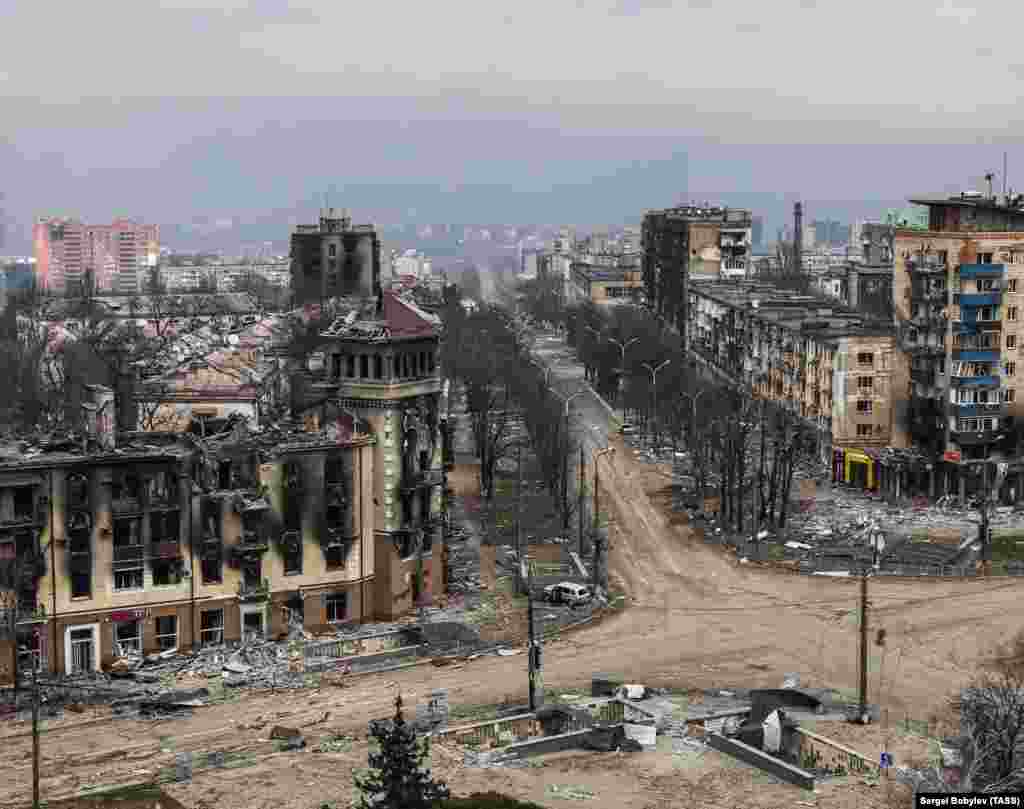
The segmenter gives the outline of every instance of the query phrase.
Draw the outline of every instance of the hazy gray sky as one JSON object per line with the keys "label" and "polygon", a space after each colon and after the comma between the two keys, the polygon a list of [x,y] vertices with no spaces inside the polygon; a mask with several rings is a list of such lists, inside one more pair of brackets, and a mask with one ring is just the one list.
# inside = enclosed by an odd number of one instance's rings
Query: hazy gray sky
{"label": "hazy gray sky", "polygon": [[57,4],[0,0],[0,182],[7,196],[7,217],[22,226],[38,213],[62,212],[102,219],[125,212],[158,222],[184,222],[195,216],[265,216],[295,211],[332,184],[347,205],[376,218],[402,218],[413,208],[423,221],[618,221],[694,192],[743,195],[829,201],[898,200],[910,193],[970,185],[987,170],[1000,170],[1003,148],[1010,150],[1011,184],[1018,157],[1009,133],[1019,131],[1024,57],[1016,41],[1024,7],[994,0],[889,0],[688,0],[461,2],[334,2],[139,0]]}

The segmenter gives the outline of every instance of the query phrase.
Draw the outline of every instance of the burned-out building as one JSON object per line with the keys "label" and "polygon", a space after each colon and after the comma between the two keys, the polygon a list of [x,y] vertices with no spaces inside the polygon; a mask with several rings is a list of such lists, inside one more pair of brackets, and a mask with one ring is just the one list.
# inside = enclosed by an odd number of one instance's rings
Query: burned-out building
{"label": "burned-out building", "polygon": [[301,305],[347,296],[374,297],[380,293],[381,261],[381,244],[373,225],[353,225],[347,211],[331,208],[323,208],[317,225],[299,225],[291,236],[291,286],[294,304]]}
{"label": "burned-out building", "polygon": [[751,211],[706,205],[685,205],[674,208],[645,212],[642,224],[642,249],[641,269],[647,303],[660,315],[680,330],[685,348],[687,341],[687,289],[690,279],[715,280],[722,278],[745,278],[751,274]]}
{"label": "burned-out building", "polygon": [[41,669],[64,673],[98,670],[120,657],[236,641],[247,633],[274,637],[296,623],[313,631],[366,618],[374,571],[374,540],[372,519],[373,438],[352,419],[339,430],[254,436],[232,423],[224,433],[203,439],[186,434],[114,433],[110,390],[96,385],[85,434],[6,448],[0,464],[0,589],[22,646],[29,648]]}
{"label": "burned-out building", "polygon": [[374,613],[384,619],[400,615],[415,605],[429,604],[443,589],[442,494],[443,444],[439,356],[440,320],[392,291],[385,291],[378,300],[339,301],[334,318],[320,334],[318,344],[309,361],[309,402],[301,408],[309,426],[317,427],[331,421],[337,413],[350,413],[366,421],[376,439],[373,483],[376,569]]}
{"label": "burned-out building", "polygon": [[927,457],[927,486],[931,493],[969,494],[991,490],[1010,500],[1024,497],[1024,467],[1021,463],[1023,406],[1016,398],[1016,391],[1024,385],[1024,333],[1018,330],[1024,294],[1024,197],[970,192],[947,198],[915,199],[910,202],[928,207],[928,229],[896,228],[894,241],[893,296],[902,349],[912,358],[905,392],[910,430]]}

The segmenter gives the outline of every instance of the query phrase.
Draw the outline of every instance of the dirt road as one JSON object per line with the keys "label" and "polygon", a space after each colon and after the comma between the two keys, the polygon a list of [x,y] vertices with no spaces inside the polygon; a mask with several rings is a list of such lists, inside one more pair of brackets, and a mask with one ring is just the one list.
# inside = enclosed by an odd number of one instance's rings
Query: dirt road
{"label": "dirt road", "polygon": [[[545,682],[563,688],[586,686],[593,671],[618,672],[631,681],[678,686],[779,685],[783,672],[798,671],[806,682],[853,689],[856,684],[856,628],[850,618],[858,598],[856,582],[776,573],[742,567],[696,539],[684,525],[673,525],[651,500],[665,484],[657,470],[634,461],[621,446],[602,475],[603,493],[613,512],[611,564],[633,602],[624,612],[547,647],[545,658]],[[77,717],[52,725],[43,740],[44,791],[62,795],[88,784],[140,779],[172,764],[175,751],[239,750],[262,756],[275,752],[267,737],[273,723],[300,727],[329,714],[328,720],[304,729],[312,745],[325,732],[365,733],[367,719],[388,715],[397,690],[411,704],[432,688],[449,688],[451,704],[485,704],[526,694],[524,657],[478,659],[460,668],[423,667],[356,680],[350,687],[271,695],[250,695],[232,704],[205,707],[188,720],[152,724],[104,719],[101,714]],[[872,583],[873,626],[885,626],[890,637],[884,676],[892,682],[889,704],[896,714],[923,718],[970,675],[976,660],[1019,631],[1023,609],[1016,579],[967,582],[881,581]],[[0,735],[9,762],[0,792],[0,806],[29,794],[30,741],[23,723],[9,723]],[[270,762],[238,771],[238,778],[264,793],[280,775],[280,764]],[[313,789],[325,775],[309,757],[297,766]],[[872,700],[878,700],[879,660],[871,676]],[[253,807],[264,804],[250,800],[219,805]],[[75,728],[88,718],[101,723]]]}

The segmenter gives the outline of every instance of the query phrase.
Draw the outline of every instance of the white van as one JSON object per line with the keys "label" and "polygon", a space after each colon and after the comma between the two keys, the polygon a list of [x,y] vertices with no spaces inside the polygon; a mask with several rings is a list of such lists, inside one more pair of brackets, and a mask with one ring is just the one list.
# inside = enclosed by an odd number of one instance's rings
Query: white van
{"label": "white van", "polygon": [[589,588],[584,585],[567,582],[550,585],[544,589],[545,600],[554,603],[560,603],[575,606],[589,602],[592,596]]}

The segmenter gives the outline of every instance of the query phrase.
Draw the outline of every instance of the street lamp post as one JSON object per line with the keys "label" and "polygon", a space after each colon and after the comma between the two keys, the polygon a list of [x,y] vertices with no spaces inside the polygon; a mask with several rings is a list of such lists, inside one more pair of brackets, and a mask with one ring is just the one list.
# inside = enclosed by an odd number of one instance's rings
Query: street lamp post
{"label": "street lamp post", "polygon": [[[566,445],[562,461],[562,497],[563,519],[563,527],[568,529],[568,463],[569,441],[569,410],[571,402],[576,398],[586,393],[586,390],[581,390],[567,396],[564,400],[565,409],[564,416]],[[561,398],[562,394],[552,387],[548,389],[558,397]]]}
{"label": "street lamp post", "polygon": [[628,347],[640,340],[640,337],[634,337],[624,343],[619,341],[614,338],[608,340],[619,348],[621,356],[620,368],[618,370],[617,392],[619,399],[619,404],[620,410],[623,409],[623,388],[624,376],[626,372],[625,357],[625,353]]}
{"label": "street lamp post", "polygon": [[643,366],[648,369],[651,374],[652,382],[652,412],[654,424],[654,430],[652,430],[652,447],[656,440],[655,430],[657,429],[657,404],[656,383],[657,373],[665,367],[670,364],[671,360],[667,359],[655,367],[643,362]]}

